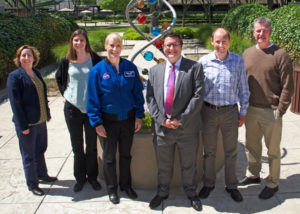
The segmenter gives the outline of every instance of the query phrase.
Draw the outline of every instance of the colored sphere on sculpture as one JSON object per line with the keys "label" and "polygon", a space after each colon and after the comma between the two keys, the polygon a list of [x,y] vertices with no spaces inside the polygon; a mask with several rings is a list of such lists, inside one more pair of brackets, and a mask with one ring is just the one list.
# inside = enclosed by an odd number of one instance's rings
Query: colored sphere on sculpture
{"label": "colored sphere on sculpture", "polygon": [[159,41],[158,39],[155,43],[155,47],[158,49],[162,49],[163,47],[163,41],[159,39]]}
{"label": "colored sphere on sculpture", "polygon": [[144,8],[144,4],[145,6],[144,1],[145,0],[139,0],[137,4],[137,7],[140,8]]}
{"label": "colored sphere on sculpture", "polygon": [[160,28],[158,27],[153,27],[152,30],[152,35],[157,36],[160,34]]}
{"label": "colored sphere on sculpture", "polygon": [[163,22],[162,25],[162,29],[164,29],[164,30],[168,28],[169,27],[169,23],[167,22]]}
{"label": "colored sphere on sculpture", "polygon": [[146,22],[146,18],[145,14],[142,13],[138,15],[136,19],[137,19],[137,21],[141,24],[145,24]]}
{"label": "colored sphere on sculpture", "polygon": [[157,0],[148,0],[148,3],[152,5],[156,4],[157,2]]}
{"label": "colored sphere on sculpture", "polygon": [[152,52],[148,51],[147,50],[144,54],[144,59],[148,61],[151,61],[153,58],[154,57]]}

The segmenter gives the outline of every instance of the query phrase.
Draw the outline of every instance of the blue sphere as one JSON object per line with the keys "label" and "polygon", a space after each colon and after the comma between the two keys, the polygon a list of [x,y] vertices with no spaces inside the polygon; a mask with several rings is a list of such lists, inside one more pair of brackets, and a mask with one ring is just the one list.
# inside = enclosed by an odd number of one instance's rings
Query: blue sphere
{"label": "blue sphere", "polygon": [[153,5],[156,4],[157,0],[148,0],[149,4]]}
{"label": "blue sphere", "polygon": [[152,30],[152,35],[157,36],[160,34],[160,28],[158,27],[153,27]]}
{"label": "blue sphere", "polygon": [[152,52],[148,51],[147,50],[144,54],[144,59],[148,61],[151,61],[153,58],[154,57]]}

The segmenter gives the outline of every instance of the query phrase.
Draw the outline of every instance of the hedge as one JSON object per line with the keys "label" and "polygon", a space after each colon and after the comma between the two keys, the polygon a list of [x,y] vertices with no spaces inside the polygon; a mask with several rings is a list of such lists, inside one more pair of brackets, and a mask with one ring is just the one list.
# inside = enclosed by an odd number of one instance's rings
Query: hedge
{"label": "hedge", "polygon": [[225,17],[222,22],[222,26],[231,31],[235,31],[241,35],[254,39],[251,32],[253,28],[253,23],[254,19],[259,17],[264,16],[271,19],[272,25],[272,30],[271,41],[276,44],[283,48],[288,52],[294,63],[300,63],[300,6],[295,4],[286,5],[272,11],[269,11],[266,6],[261,5],[257,4],[245,4],[239,6],[228,13]]}
{"label": "hedge", "polygon": [[74,30],[79,27],[70,19],[64,15],[52,14],[41,14],[24,17],[20,17],[12,15],[0,15],[0,27],[1,31],[0,36],[0,82],[5,82],[8,73],[15,69],[14,60],[16,51],[21,45],[28,44],[36,47],[40,53],[40,61],[39,65],[46,65],[52,57],[51,52],[51,47],[58,43],[67,41]]}

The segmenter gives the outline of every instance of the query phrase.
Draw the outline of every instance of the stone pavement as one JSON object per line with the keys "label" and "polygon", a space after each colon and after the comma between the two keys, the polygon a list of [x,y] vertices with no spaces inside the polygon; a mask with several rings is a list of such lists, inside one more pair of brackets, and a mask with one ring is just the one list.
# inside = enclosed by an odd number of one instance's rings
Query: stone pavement
{"label": "stone pavement", "polygon": [[[35,196],[27,190],[17,138],[11,118],[12,114],[5,90],[0,90],[0,214],[16,214],[23,213],[30,214],[35,213],[40,214],[49,213],[62,214],[69,213],[74,214],[93,213],[121,213],[132,214],[149,213],[180,214],[197,213],[190,206],[190,202],[185,196],[181,187],[172,189],[168,198],[157,210],[151,210],[148,206],[149,202],[155,194],[155,190],[148,190],[136,189],[139,196],[137,200],[130,200],[121,192],[121,203],[115,206],[109,202],[105,188],[99,191],[94,191],[89,184],[85,185],[83,190],[78,193],[73,193],[73,186],[75,182],[73,175],[73,155],[70,143],[69,135],[64,118],[62,97],[49,97],[52,118],[48,125],[48,148],[46,154],[49,175],[57,176],[59,180],[51,184],[41,184],[40,187],[46,192],[44,197]],[[264,182],[260,185],[254,185],[240,188],[245,200],[240,203],[235,203],[224,189],[224,174],[223,169],[218,173],[216,187],[208,199],[202,200],[204,213],[283,213],[288,214],[299,213],[300,197],[300,147],[298,143],[300,138],[300,116],[292,113],[288,110],[283,120],[281,178],[279,190],[273,198],[265,201],[259,199],[258,194],[264,186]],[[244,125],[239,131],[237,171],[239,180],[245,175],[247,164],[244,147],[245,137],[245,130]],[[264,147],[263,156],[263,163],[261,177],[266,177],[268,173],[267,155]],[[44,73],[55,68],[50,66]],[[105,182],[99,179],[103,187]],[[140,64],[144,64],[138,58],[137,60]],[[203,184],[199,183],[199,190]]]}
{"label": "stone pavement", "polygon": [[[40,187],[45,191],[46,195],[41,197],[35,196],[27,190],[18,146],[18,142],[13,123],[11,121],[12,114],[9,103],[6,99],[0,106],[0,181],[0,214],[7,214],[24,213],[28,214],[35,213],[39,214],[50,213],[70,213],[74,214],[79,213],[173,213],[197,213],[190,206],[189,202],[185,196],[181,187],[172,189],[168,200],[163,203],[161,207],[154,211],[148,208],[148,203],[155,194],[155,190],[146,190],[138,189],[137,192],[139,196],[137,200],[130,200],[122,193],[120,193],[121,201],[120,205],[114,205],[109,202],[105,189],[98,191],[94,191],[89,184],[85,185],[83,190],[78,193],[74,193],[72,189],[75,183],[73,175],[73,155],[71,149],[68,130],[67,130],[63,114],[63,104],[62,97],[50,97],[50,106],[52,115],[52,119],[48,124],[48,135],[49,143],[46,155],[46,160],[48,167],[49,175],[53,176],[57,176],[59,180],[51,184],[41,184]],[[260,185],[254,185],[240,188],[245,200],[241,203],[235,203],[224,190],[224,175],[223,168],[218,174],[216,187],[208,199],[202,200],[203,204],[203,212],[210,213],[299,213],[300,198],[300,145],[298,144],[300,137],[300,116],[288,111],[284,118],[282,145],[282,152],[281,175],[279,192],[271,199],[265,201],[258,199],[258,194],[263,187],[264,182]],[[242,178],[245,173],[247,164],[244,149],[244,126],[239,131],[239,150],[237,167],[238,177]],[[264,149],[263,156],[263,167],[261,177],[267,177],[268,169],[266,153]],[[104,181],[100,180],[103,187],[104,187]],[[198,185],[200,190],[201,184]]]}

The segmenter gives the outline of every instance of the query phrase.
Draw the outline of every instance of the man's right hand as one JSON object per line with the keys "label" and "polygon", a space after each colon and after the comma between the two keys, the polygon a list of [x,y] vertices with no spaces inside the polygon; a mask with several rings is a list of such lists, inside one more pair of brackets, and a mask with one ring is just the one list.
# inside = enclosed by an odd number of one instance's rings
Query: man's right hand
{"label": "man's right hand", "polygon": [[166,119],[162,125],[163,126],[170,129],[177,129],[181,124],[178,120],[173,118],[174,119]]}
{"label": "man's right hand", "polygon": [[96,132],[100,137],[107,138],[106,131],[103,125],[100,125],[96,127]]}

